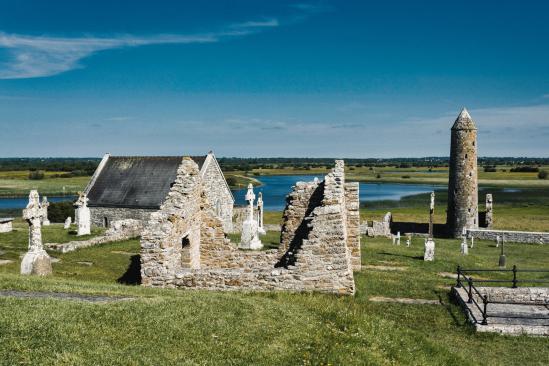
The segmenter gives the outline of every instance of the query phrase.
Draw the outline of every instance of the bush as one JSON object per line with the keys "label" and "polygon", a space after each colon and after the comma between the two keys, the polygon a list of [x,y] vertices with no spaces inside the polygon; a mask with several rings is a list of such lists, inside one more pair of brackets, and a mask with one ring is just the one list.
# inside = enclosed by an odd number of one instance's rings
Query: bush
{"label": "bush", "polygon": [[402,178],[405,179],[409,179],[412,177],[409,175],[403,175]]}
{"label": "bush", "polygon": [[235,187],[237,184],[238,183],[236,178],[232,176],[227,178],[226,179],[227,184],[231,187]]}
{"label": "bush", "polygon": [[75,213],[72,201],[64,201],[60,202],[50,202],[48,210],[48,219],[52,222],[59,223],[63,223],[67,217],[71,216],[73,223],[75,217],[74,215]]}
{"label": "bush", "polygon": [[44,173],[45,172],[36,170],[37,171],[31,171],[29,174],[28,179],[31,180],[40,180],[44,179]]}
{"label": "bush", "polygon": [[484,172],[497,172],[497,170],[495,166],[485,166],[484,168]]}
{"label": "bush", "polygon": [[538,175],[538,179],[547,179],[548,174],[547,171],[541,170],[543,171],[539,171]]}
{"label": "bush", "polygon": [[521,167],[517,167],[510,169],[510,172],[539,172],[539,168],[530,166],[519,166]]}
{"label": "bush", "polygon": [[380,173],[379,175],[378,173],[376,176],[377,179],[380,179],[381,177]]}

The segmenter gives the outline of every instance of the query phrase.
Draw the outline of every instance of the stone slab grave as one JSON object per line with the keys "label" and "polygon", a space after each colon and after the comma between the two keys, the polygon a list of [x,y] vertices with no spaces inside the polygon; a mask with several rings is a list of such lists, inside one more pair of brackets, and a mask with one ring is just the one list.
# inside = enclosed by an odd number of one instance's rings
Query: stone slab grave
{"label": "stone slab grave", "polygon": [[7,233],[12,231],[13,229],[12,223],[14,219],[15,218],[0,218],[0,233]]}
{"label": "stone slab grave", "polygon": [[143,286],[232,291],[312,291],[345,295],[353,295],[355,291],[353,269],[360,270],[360,235],[358,183],[345,183],[344,161],[336,161],[334,169],[322,181],[298,182],[288,196],[279,248],[274,250],[254,251],[240,249],[225,236],[222,223],[215,215],[215,211],[204,192],[204,186],[197,164],[187,157],[179,168],[176,180],[158,212],[153,213],[141,236],[141,277]]}
{"label": "stone slab grave", "polygon": [[75,293],[47,292],[28,291],[8,290],[0,290],[0,297],[12,297],[28,299],[53,299],[66,300],[81,301],[95,303],[104,303],[116,301],[123,301],[134,300],[135,298],[128,297],[112,296],[91,295]]}
{"label": "stone slab grave", "polygon": [[[468,303],[468,293],[465,287],[452,287],[452,293],[464,310],[469,320],[475,327],[478,332],[491,332],[514,335],[524,334],[542,336],[549,336],[549,288],[528,287],[522,288],[487,287],[477,287],[480,294],[488,296],[487,315],[487,324],[482,324],[483,318],[481,310],[473,303]],[[482,299],[473,290],[473,297],[482,309],[483,305]],[[490,303],[492,301],[499,303]]]}

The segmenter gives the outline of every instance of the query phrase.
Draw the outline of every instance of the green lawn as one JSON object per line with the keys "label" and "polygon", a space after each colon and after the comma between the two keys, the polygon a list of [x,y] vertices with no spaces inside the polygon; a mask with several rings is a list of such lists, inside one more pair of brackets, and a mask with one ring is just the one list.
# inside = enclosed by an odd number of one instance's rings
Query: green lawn
{"label": "green lawn", "polygon": [[[144,288],[119,284],[134,264],[139,245],[137,240],[104,245],[66,254],[54,254],[62,261],[53,265],[54,275],[49,278],[23,277],[17,274],[18,264],[0,267],[0,289],[11,289],[130,296],[135,300],[94,304],[71,300],[0,298],[0,358],[3,364],[92,364],[96,365],[179,364],[347,364],[439,364],[486,365],[543,364],[549,357],[549,340],[545,338],[514,337],[474,333],[459,308],[449,300],[449,287],[455,281],[438,276],[438,272],[454,272],[457,265],[495,268],[499,253],[492,243],[478,242],[467,257],[460,256],[458,240],[437,240],[436,262],[428,263],[421,261],[422,243],[418,238],[410,248],[393,246],[389,240],[364,238],[363,243],[363,265],[403,266],[404,271],[383,271],[366,268],[355,274],[357,293],[354,298],[315,294],[262,293],[230,293]],[[516,244],[508,244],[507,249],[508,263],[530,268],[548,267],[547,246]],[[443,305],[412,305],[369,302],[371,296],[441,299]],[[0,234],[0,248],[4,247],[7,234]],[[78,261],[93,262],[92,266],[80,265]]]}

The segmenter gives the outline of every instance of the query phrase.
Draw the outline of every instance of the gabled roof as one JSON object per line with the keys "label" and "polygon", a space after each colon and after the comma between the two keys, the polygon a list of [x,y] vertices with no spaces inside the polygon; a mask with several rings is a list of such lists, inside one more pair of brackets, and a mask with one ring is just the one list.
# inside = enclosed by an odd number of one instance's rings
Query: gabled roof
{"label": "gabled roof", "polygon": [[455,121],[455,122],[452,128],[454,130],[475,130],[477,129],[475,124],[471,117],[466,108],[463,108],[462,110]]}
{"label": "gabled roof", "polygon": [[[140,208],[158,209],[164,200],[177,176],[177,170],[184,156],[154,157],[120,157],[108,156],[104,166],[100,166],[98,174],[91,183],[87,191],[88,206]],[[197,156],[192,158],[201,169],[207,156]]]}

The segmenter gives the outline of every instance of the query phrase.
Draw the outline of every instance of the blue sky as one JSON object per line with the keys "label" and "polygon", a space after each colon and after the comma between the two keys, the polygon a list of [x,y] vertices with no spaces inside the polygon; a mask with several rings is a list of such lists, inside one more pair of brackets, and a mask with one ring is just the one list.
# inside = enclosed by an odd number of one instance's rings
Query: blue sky
{"label": "blue sky", "polygon": [[450,128],[461,107],[467,106],[479,129],[479,155],[484,156],[549,156],[549,3],[545,1],[382,1],[205,1],[38,1],[0,1],[0,156],[100,156],[104,153],[136,155],[202,154],[213,148],[218,156],[384,157],[448,156]]}

